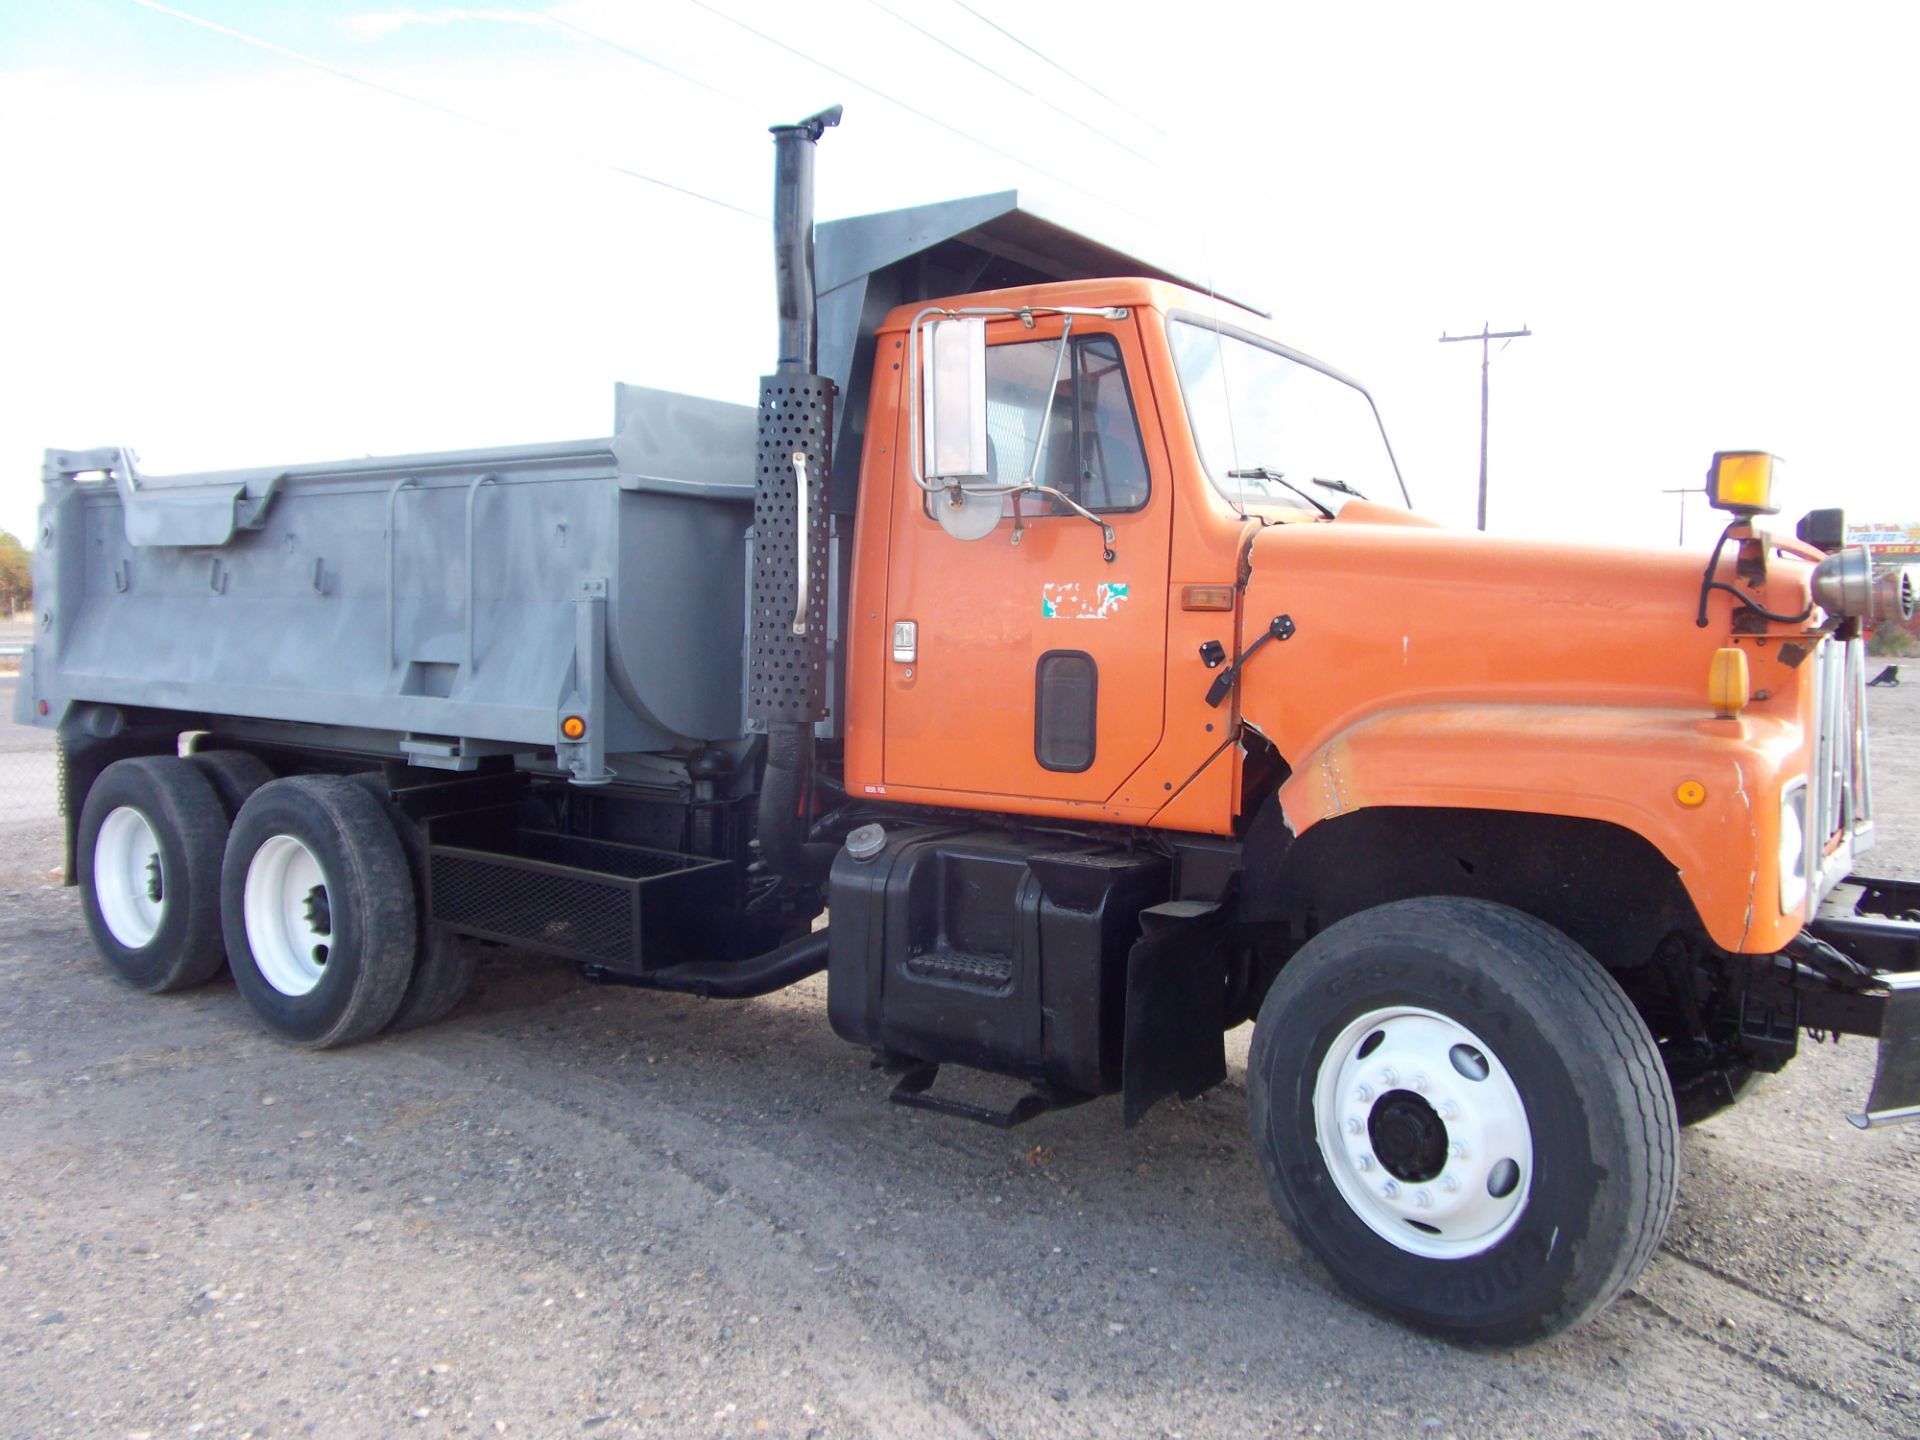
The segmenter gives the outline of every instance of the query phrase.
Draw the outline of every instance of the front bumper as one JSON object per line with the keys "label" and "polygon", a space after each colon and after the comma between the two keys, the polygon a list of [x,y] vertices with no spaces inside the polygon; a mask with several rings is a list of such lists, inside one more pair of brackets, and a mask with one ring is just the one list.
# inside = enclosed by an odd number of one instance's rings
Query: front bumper
{"label": "front bumper", "polygon": [[1847,958],[1857,970],[1856,983],[1844,984],[1844,1004],[1804,1006],[1801,1023],[1842,1032],[1878,1036],[1879,1047],[1875,1077],[1864,1110],[1846,1117],[1861,1128],[1920,1117],[1920,882],[1884,880],[1850,875],[1833,888],[1806,929],[1809,936]]}

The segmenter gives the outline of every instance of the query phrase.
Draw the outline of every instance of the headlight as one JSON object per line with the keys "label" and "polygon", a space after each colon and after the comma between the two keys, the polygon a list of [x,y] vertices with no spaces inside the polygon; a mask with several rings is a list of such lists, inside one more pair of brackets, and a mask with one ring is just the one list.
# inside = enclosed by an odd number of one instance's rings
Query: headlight
{"label": "headlight", "polygon": [[1804,903],[1808,888],[1806,832],[1807,782],[1803,779],[1793,783],[1783,792],[1781,804],[1779,850],[1779,883],[1781,912],[1786,915],[1799,910]]}

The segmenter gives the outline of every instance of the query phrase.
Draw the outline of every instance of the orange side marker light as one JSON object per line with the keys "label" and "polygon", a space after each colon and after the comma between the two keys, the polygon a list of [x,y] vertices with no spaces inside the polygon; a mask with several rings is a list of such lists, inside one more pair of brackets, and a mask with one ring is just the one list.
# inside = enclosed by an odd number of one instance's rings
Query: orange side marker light
{"label": "orange side marker light", "polygon": [[1234,587],[1227,585],[1186,585],[1181,591],[1181,609],[1188,611],[1231,611],[1234,607]]}

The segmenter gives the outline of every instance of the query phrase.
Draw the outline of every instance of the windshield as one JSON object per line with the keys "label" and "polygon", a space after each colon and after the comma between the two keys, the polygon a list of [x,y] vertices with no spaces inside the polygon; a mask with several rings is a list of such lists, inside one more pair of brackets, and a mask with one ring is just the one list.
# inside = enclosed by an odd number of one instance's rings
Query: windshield
{"label": "windshield", "polygon": [[1215,487],[1234,504],[1332,514],[1354,496],[1401,507],[1407,503],[1397,469],[1370,397],[1356,386],[1241,333],[1202,322],[1173,319],[1167,332],[1201,461]]}

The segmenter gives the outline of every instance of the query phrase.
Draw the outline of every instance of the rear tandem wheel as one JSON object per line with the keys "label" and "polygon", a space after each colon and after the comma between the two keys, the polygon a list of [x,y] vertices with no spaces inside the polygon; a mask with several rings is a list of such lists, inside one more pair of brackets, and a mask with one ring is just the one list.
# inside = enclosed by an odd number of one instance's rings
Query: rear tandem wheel
{"label": "rear tandem wheel", "polygon": [[228,842],[221,881],[221,916],[235,983],[265,1029],[292,1043],[318,1050],[370,1038],[390,1022],[402,1002],[414,969],[416,908],[407,858],[387,811],[362,785],[340,776],[309,775],[275,781],[256,790],[241,809]]}
{"label": "rear tandem wheel", "polygon": [[222,805],[210,781],[197,769],[175,756],[150,756],[119,760],[103,770],[87,792],[77,832],[75,859],[85,921],[96,946],[117,979],[138,991],[163,994],[212,980],[223,964],[219,907],[221,854],[227,827]]}

